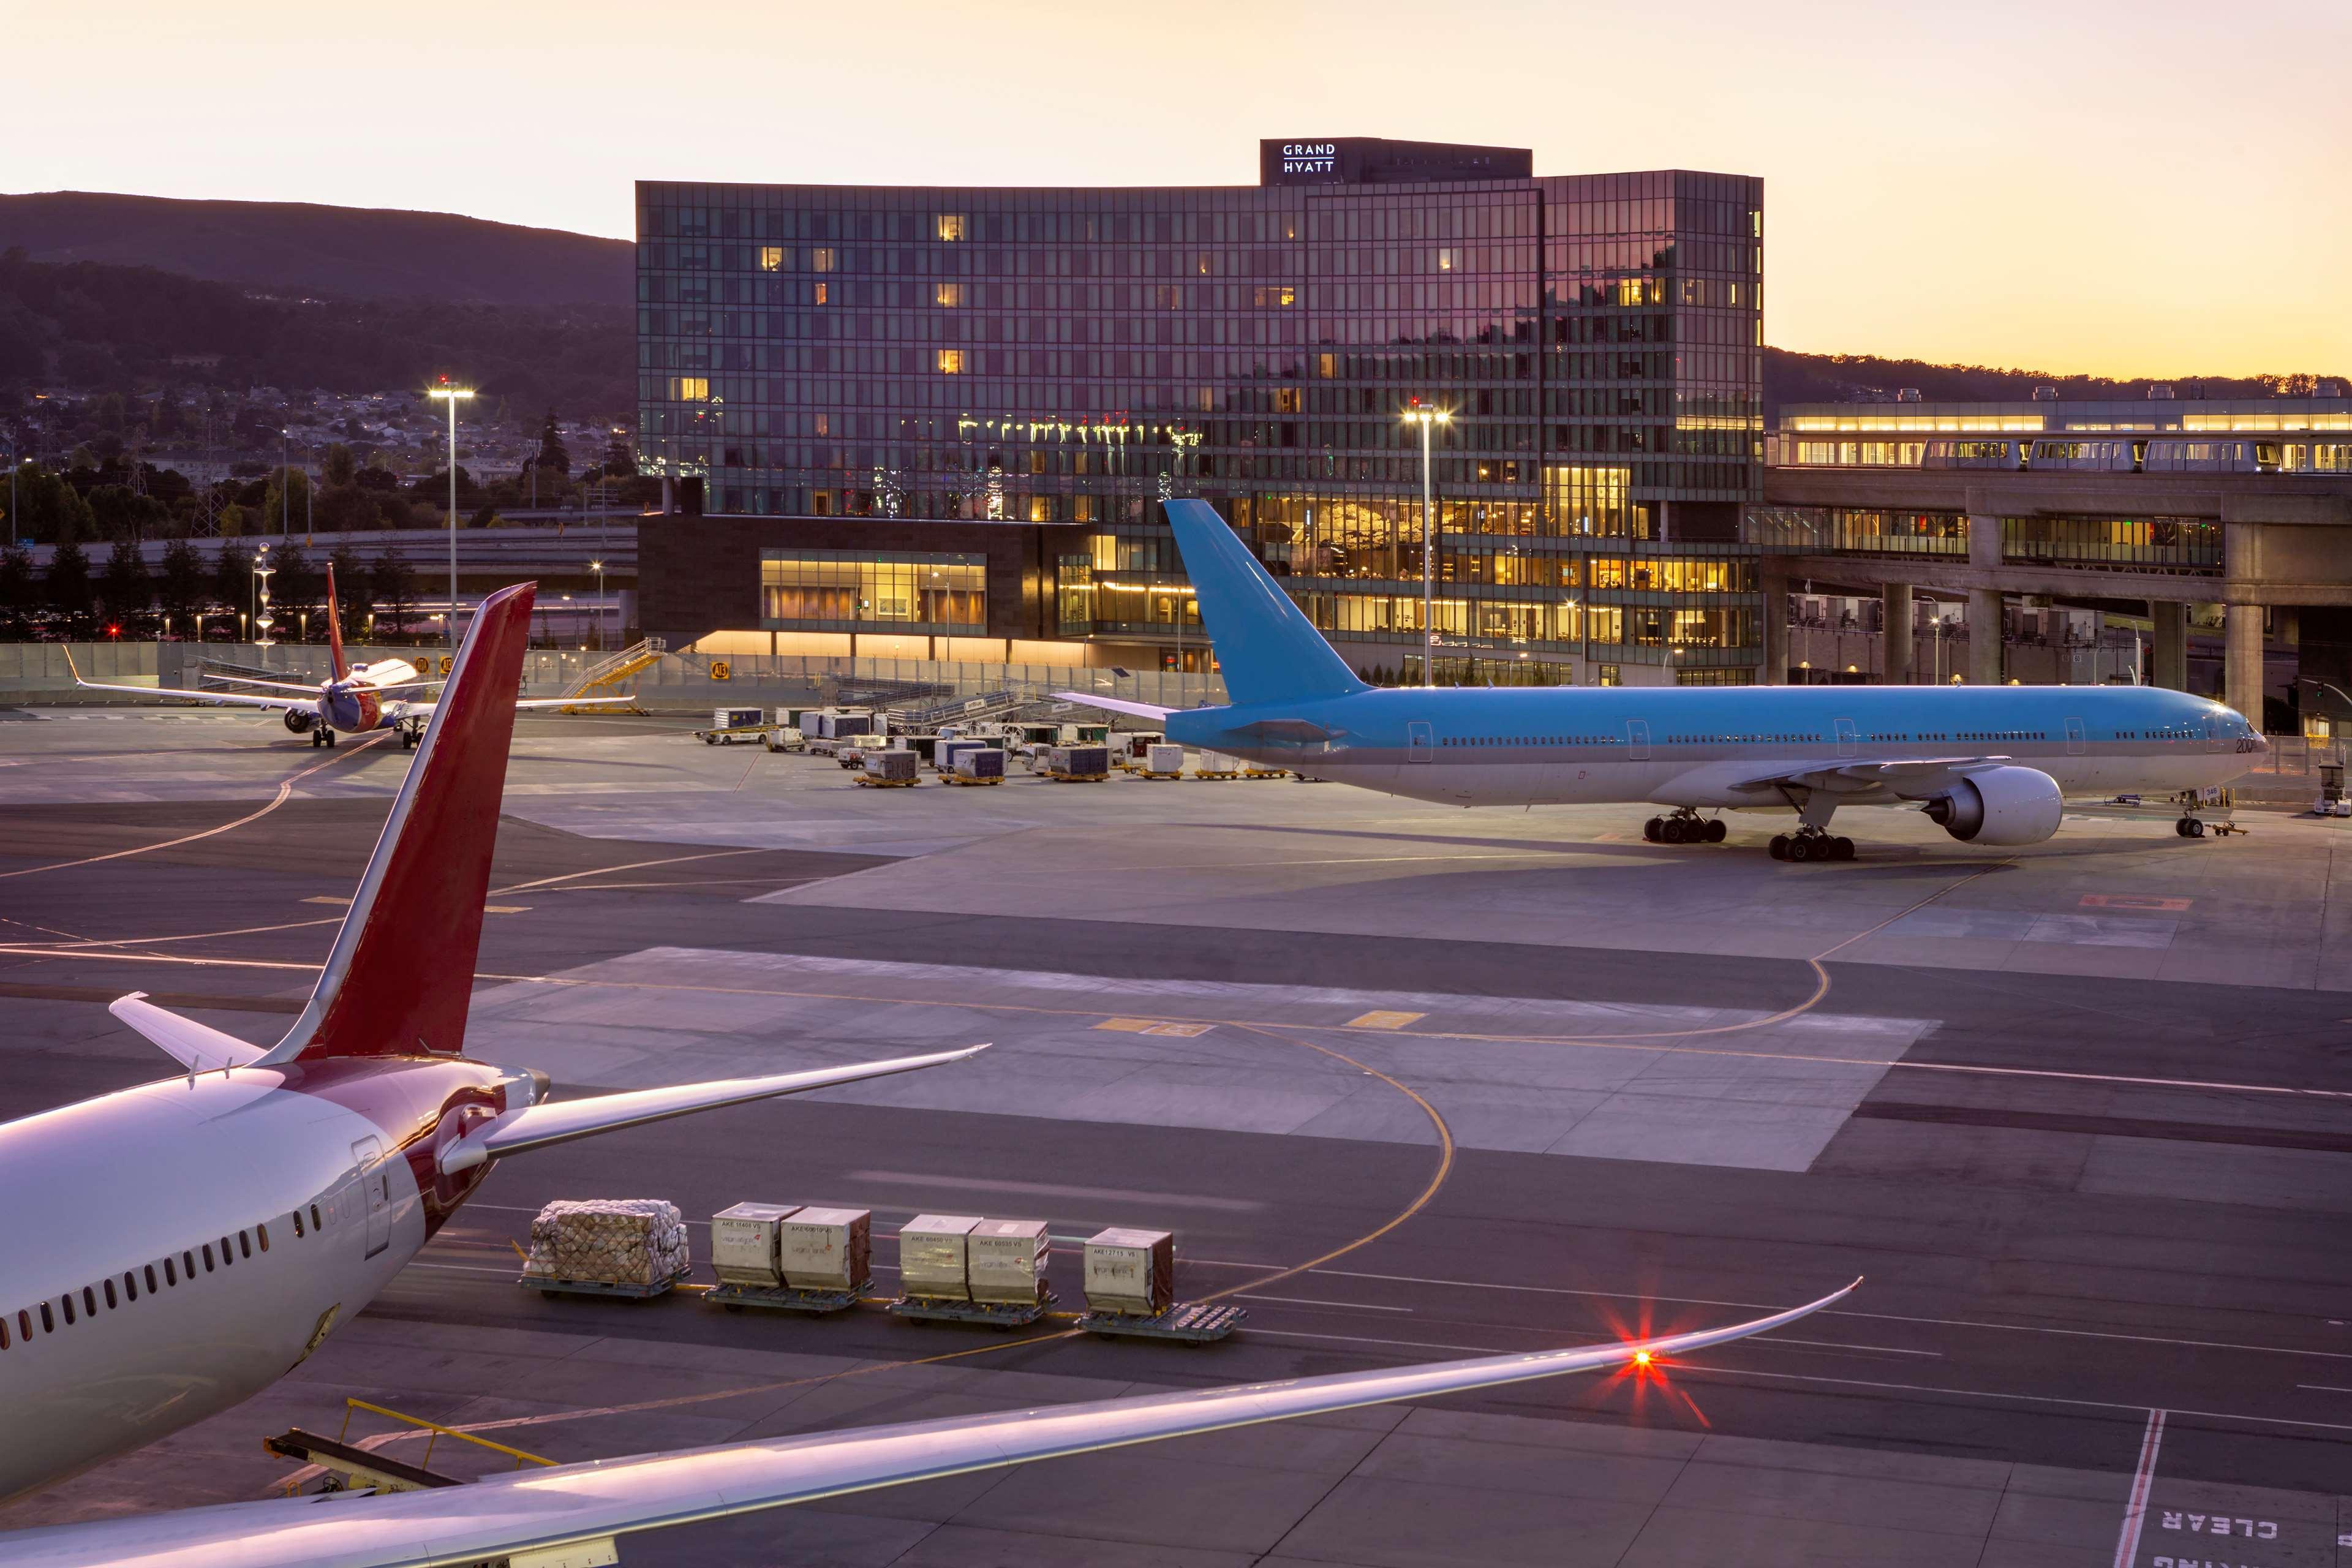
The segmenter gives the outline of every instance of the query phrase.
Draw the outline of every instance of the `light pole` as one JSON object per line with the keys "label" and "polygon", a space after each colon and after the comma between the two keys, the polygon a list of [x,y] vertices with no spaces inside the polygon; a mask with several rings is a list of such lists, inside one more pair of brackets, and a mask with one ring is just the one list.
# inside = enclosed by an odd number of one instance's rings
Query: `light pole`
{"label": "light pole", "polygon": [[1450,413],[1422,403],[1417,397],[1408,405],[1404,417],[1408,423],[1420,426],[1422,455],[1423,497],[1424,687],[1434,688],[1433,566],[1435,545],[1432,445],[1433,426],[1450,422]]}
{"label": "light pole", "polygon": [[[275,645],[268,633],[275,621],[269,611],[270,598],[268,580],[276,571],[268,564],[268,545],[265,542],[258,548],[253,569],[256,609],[252,624],[256,634],[254,647],[264,650]],[[266,651],[263,656],[263,665],[267,666]]]}
{"label": "light pole", "polygon": [[449,612],[446,618],[449,647],[453,658],[456,650],[456,611],[457,600],[457,498],[456,448],[457,422],[458,402],[475,396],[474,390],[453,386],[446,375],[428,394],[433,399],[446,401],[448,411],[447,458],[449,479],[448,527],[449,531]]}
{"label": "light pole", "polygon": [[604,592],[604,562],[600,557],[590,563],[597,576],[597,606],[595,614],[595,633],[598,650],[604,652],[602,616],[605,605]]}
{"label": "light pole", "polygon": [[281,538],[290,535],[290,431],[281,427]]}

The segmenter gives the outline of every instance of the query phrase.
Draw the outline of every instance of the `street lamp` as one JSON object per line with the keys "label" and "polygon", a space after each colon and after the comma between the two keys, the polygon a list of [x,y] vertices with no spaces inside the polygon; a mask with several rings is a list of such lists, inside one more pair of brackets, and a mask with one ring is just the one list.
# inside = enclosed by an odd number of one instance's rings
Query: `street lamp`
{"label": "street lamp", "polygon": [[[275,622],[269,611],[270,600],[268,580],[278,570],[268,565],[268,544],[259,545],[253,567],[255,613],[252,625],[256,633],[254,646],[259,649],[266,649],[275,645],[268,633]],[[262,663],[268,664],[265,653]]]}
{"label": "street lamp", "polygon": [[602,616],[605,603],[604,596],[604,561],[600,558],[590,563],[597,576],[597,606],[595,614],[596,640],[599,650],[603,651],[603,637]]}
{"label": "street lamp", "polygon": [[456,447],[457,408],[459,401],[473,398],[474,390],[453,386],[446,375],[428,392],[431,398],[446,402],[448,410],[447,459],[449,478],[449,615],[446,617],[451,653],[456,651],[456,611],[457,601],[457,500]]}
{"label": "street lamp", "polygon": [[1424,687],[1434,687],[1433,653],[1435,643],[1433,623],[1433,562],[1435,542],[1432,458],[1433,426],[1450,423],[1450,413],[1422,403],[1415,397],[1403,414],[1407,423],[1420,426],[1423,500],[1423,579]]}

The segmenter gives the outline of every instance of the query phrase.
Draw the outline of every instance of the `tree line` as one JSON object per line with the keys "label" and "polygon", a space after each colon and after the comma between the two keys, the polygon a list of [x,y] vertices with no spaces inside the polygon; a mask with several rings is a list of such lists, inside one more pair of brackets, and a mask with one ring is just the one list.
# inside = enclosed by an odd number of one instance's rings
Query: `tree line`
{"label": "tree line", "polygon": [[[260,614],[259,552],[226,540],[211,561],[185,540],[173,540],[151,571],[134,542],[120,538],[97,565],[78,541],[58,544],[45,571],[37,567],[29,550],[16,543],[0,550],[0,638],[17,640],[146,639],[166,635],[190,640],[253,640],[251,623]],[[419,583],[412,567],[389,547],[370,562],[346,543],[331,552],[342,634],[347,639],[397,643],[415,638]],[[268,588],[274,641],[325,640],[325,570],[298,544],[269,545]]]}

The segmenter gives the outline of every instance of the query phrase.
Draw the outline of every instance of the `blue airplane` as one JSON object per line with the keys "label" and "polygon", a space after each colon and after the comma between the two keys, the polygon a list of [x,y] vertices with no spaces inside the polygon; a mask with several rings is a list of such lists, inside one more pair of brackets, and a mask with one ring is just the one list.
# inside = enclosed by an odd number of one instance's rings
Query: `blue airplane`
{"label": "blue airplane", "polygon": [[[1177,710],[1072,690],[1063,699],[1161,723],[1168,741],[1423,801],[1467,806],[1648,802],[1673,809],[1647,823],[1645,837],[1666,844],[1723,842],[1726,810],[1791,812],[1796,828],[1770,839],[1774,858],[1802,861],[1852,858],[1853,841],[1827,831],[1841,805],[1915,805],[1959,841],[2003,847],[2040,843],[2058,830],[2066,795],[2169,795],[2224,784],[2250,771],[2268,746],[2234,710],[2188,693],[2145,687],[1883,686],[1374,689],[1359,679],[1212,507],[1198,500],[1165,503],[1232,700],[1229,706]],[[2204,833],[2193,808],[2175,825],[2183,837]]]}

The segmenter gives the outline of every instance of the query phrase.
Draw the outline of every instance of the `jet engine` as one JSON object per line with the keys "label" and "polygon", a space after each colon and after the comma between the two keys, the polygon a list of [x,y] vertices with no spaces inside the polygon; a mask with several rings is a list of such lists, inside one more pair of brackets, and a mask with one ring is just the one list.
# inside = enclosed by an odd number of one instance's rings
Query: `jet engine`
{"label": "jet engine", "polygon": [[298,709],[289,709],[284,711],[283,720],[286,728],[294,734],[299,735],[309,732],[315,723],[316,714],[308,710]]}
{"label": "jet engine", "polygon": [[2060,826],[2063,796],[2055,780],[2040,771],[2021,766],[2003,766],[1970,773],[1958,781],[1951,790],[1928,801],[1925,814],[1958,841],[2009,847],[2037,843],[2051,837]]}

